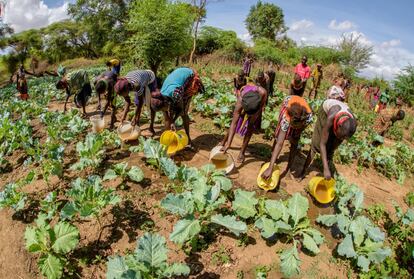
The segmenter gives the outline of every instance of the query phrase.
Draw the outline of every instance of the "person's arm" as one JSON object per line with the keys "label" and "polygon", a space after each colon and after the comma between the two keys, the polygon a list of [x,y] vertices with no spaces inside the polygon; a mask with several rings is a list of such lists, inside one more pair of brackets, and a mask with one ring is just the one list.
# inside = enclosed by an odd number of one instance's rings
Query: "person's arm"
{"label": "person's arm", "polygon": [[228,139],[223,148],[222,151],[226,152],[230,147],[232,143],[235,133],[238,120],[240,116],[242,110],[242,106],[241,97],[238,97],[238,98],[233,114],[231,125],[228,132]]}
{"label": "person's arm", "polygon": [[264,111],[266,106],[267,94],[268,94],[267,90],[262,87],[259,87],[258,91],[261,97],[261,110]]}
{"label": "person's arm", "polygon": [[121,125],[124,122],[127,117],[130,107],[131,103],[131,99],[128,93],[126,96],[123,96],[126,103],[125,106],[123,115],[121,119]]}
{"label": "person's arm", "polygon": [[320,142],[320,153],[323,165],[324,173],[325,180],[326,179],[331,179],[331,174],[327,157],[327,151],[326,147],[329,136],[329,132],[332,126],[333,126],[333,122],[336,111],[337,113],[337,109],[332,110],[332,108],[328,113],[328,117],[323,127]]}
{"label": "person's arm", "polygon": [[281,129],[280,130],[279,134],[276,140],[276,144],[272,152],[272,156],[270,161],[269,166],[262,175],[262,178],[266,180],[267,180],[271,177],[274,165],[275,165],[276,161],[278,158],[282,149],[286,134],[286,132]]}

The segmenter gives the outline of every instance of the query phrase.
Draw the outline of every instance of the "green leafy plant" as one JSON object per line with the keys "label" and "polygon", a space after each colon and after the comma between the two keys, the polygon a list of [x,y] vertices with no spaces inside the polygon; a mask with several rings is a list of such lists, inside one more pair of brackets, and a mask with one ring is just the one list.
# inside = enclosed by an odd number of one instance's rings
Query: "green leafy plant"
{"label": "green leafy plant", "polygon": [[78,162],[71,166],[70,170],[83,170],[89,167],[95,169],[100,166],[103,160],[105,154],[104,143],[104,138],[99,134],[88,134],[86,137],[84,142],[80,142],[76,145],[76,149],[79,155],[79,162]]}
{"label": "green leafy plant", "polygon": [[5,186],[3,191],[0,192],[0,208],[11,208],[15,211],[21,210],[25,207],[25,203],[27,199],[27,194],[22,191],[21,192],[21,188],[30,183],[36,179],[36,175],[34,171],[31,171],[25,178],[20,180],[15,183],[10,183]]}
{"label": "green leafy plant", "polygon": [[344,238],[337,248],[338,255],[351,259],[354,264],[364,272],[369,271],[369,268],[372,263],[381,263],[391,255],[391,249],[384,246],[385,234],[366,217],[362,215],[363,209],[363,204],[364,196],[362,191],[355,185],[348,185],[343,179],[339,179],[337,185],[337,194],[338,198],[336,203],[337,213],[329,215],[320,215],[316,221],[325,226],[331,227],[335,225],[339,230],[341,234]]}
{"label": "green leafy plant", "polygon": [[155,167],[160,170],[161,170],[161,159],[164,158],[168,158],[165,147],[159,143],[159,142],[149,138],[150,139],[144,139],[142,136],[140,139],[140,144],[142,145],[142,149],[145,157],[148,164]]}
{"label": "green leafy plant", "polygon": [[99,212],[109,205],[114,205],[120,202],[120,197],[114,194],[113,189],[104,189],[102,186],[102,179],[98,176],[90,176],[86,179],[78,178],[72,183],[71,189],[66,193],[70,200],[70,201],[65,204],[61,211],[61,218],[66,219],[71,219],[78,214],[82,218],[87,218],[92,216],[97,217],[99,222]]}
{"label": "green leafy plant", "polygon": [[128,163],[118,163],[111,168],[107,170],[103,178],[104,182],[106,180],[111,180],[116,178],[119,177],[121,178],[122,182],[124,182],[129,179],[129,180],[140,183],[144,178],[144,174],[142,170],[140,168],[136,166],[132,166],[132,167],[128,169]]}
{"label": "green leafy plant", "polygon": [[130,254],[124,257],[118,256],[110,258],[107,264],[107,279],[136,278],[148,279],[171,278],[181,275],[188,276],[190,272],[190,269],[187,265],[178,263],[168,264],[167,261],[168,257],[167,256],[168,250],[166,247],[166,243],[165,238],[156,234],[145,233],[139,240],[134,254]]}
{"label": "green leafy plant", "polygon": [[310,221],[307,215],[309,204],[307,199],[296,192],[292,197],[285,201],[265,200],[265,214],[256,220],[255,225],[260,231],[262,236],[267,239],[277,236],[280,239],[284,238],[286,243],[292,243],[293,246],[283,251],[280,256],[281,260],[280,267],[284,275],[288,277],[299,274],[300,270],[300,260],[298,250],[301,244],[307,250],[313,254],[319,254],[319,245],[323,244],[324,238],[321,233],[310,225]]}
{"label": "green leafy plant", "polygon": [[[190,242],[192,249],[198,249],[197,245],[200,233],[205,233],[212,230],[212,224],[218,225],[226,228],[237,236],[247,231],[247,227],[245,223],[237,220],[236,216],[228,215],[222,215],[219,208],[226,203],[225,195],[221,195],[221,184],[209,185],[207,177],[202,175],[192,180],[191,189],[180,194],[169,194],[161,202],[161,207],[173,214],[176,214],[182,217],[175,225],[173,231],[170,236],[172,242],[182,245]],[[211,166],[206,167],[210,170]]]}
{"label": "green leafy plant", "polygon": [[405,200],[405,201],[409,207],[414,207],[414,192],[410,192],[406,195]]}
{"label": "green leafy plant", "polygon": [[38,265],[39,269],[43,275],[50,279],[62,278],[65,268],[68,264],[68,257],[70,254],[76,247],[79,241],[79,230],[74,226],[65,222],[59,222],[52,226],[47,222],[47,216],[41,213],[35,222],[37,226],[30,226],[26,228],[25,235],[26,248],[30,253],[40,254]]}

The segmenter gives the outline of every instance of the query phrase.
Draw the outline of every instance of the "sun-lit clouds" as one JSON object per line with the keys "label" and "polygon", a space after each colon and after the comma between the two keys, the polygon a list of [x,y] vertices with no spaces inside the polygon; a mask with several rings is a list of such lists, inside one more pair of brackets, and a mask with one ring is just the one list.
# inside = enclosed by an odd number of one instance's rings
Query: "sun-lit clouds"
{"label": "sun-lit clouds", "polygon": [[354,29],[357,27],[356,24],[348,20],[346,20],[341,22],[337,22],[335,18],[334,20],[333,20],[329,23],[328,28],[332,30],[342,31],[351,30],[349,29]]}
{"label": "sun-lit clouds", "polygon": [[54,22],[62,20],[68,18],[67,10],[68,6],[67,2],[60,6],[55,8],[51,8],[46,5],[43,1],[37,0],[9,0],[6,5],[5,16],[4,20],[11,25],[16,32],[18,32],[33,28],[39,28],[44,27]]}
{"label": "sun-lit clouds", "polygon": [[289,30],[295,31],[304,30],[312,27],[314,24],[313,22],[306,19],[301,19],[303,20],[296,21],[291,24],[289,28],[291,29]]}
{"label": "sun-lit clouds", "polygon": [[400,45],[401,43],[401,41],[396,39],[391,39],[393,40],[387,41],[382,43],[381,46],[386,48],[389,47],[395,47]]}

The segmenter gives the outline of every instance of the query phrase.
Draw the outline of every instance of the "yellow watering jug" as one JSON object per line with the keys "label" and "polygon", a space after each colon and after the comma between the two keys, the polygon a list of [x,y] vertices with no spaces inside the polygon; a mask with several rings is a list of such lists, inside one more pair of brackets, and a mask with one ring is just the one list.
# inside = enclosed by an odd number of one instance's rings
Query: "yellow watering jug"
{"label": "yellow watering jug", "polygon": [[165,146],[167,147],[167,153],[168,155],[172,155],[181,150],[185,148],[188,144],[188,138],[186,134],[183,130],[176,132],[170,130],[163,132],[163,133],[160,138],[160,143]]}
{"label": "yellow watering jug", "polygon": [[278,166],[274,164],[272,175],[268,180],[264,180],[261,176],[266,171],[269,166],[270,163],[266,163],[261,168],[257,178],[257,183],[260,188],[266,191],[272,190],[275,189],[278,184],[280,177],[280,170]]}
{"label": "yellow watering jug", "polygon": [[314,177],[310,180],[309,185],[309,191],[310,193],[319,203],[324,204],[330,203],[335,197],[335,183],[336,183],[335,179],[326,180],[325,178],[321,177]]}

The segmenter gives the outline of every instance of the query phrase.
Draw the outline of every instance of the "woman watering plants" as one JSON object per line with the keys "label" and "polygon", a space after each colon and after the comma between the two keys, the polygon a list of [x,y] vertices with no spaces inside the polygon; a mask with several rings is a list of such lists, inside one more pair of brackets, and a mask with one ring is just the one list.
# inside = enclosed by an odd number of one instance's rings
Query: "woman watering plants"
{"label": "woman watering plants", "polygon": [[175,130],[175,121],[180,117],[182,118],[185,131],[189,141],[189,145],[192,145],[189,128],[190,124],[189,109],[192,97],[200,92],[204,92],[204,87],[198,74],[195,70],[187,67],[180,67],[171,72],[166,78],[161,89],[161,94],[153,94],[151,101],[151,106],[155,111],[164,110],[165,121],[167,129]]}
{"label": "woman watering plants", "polygon": [[115,102],[114,87],[117,81],[117,75],[112,71],[106,71],[95,79],[94,85],[98,96],[98,111],[101,107],[101,97],[100,99],[101,94],[105,94],[106,99],[106,103],[103,109],[100,114],[102,118],[110,106],[112,111],[111,116],[110,129],[114,129],[114,124],[116,121],[116,109]]}
{"label": "woman watering plants", "polygon": [[339,100],[329,99],[324,101],[319,110],[317,122],[315,124],[310,151],[309,152],[303,169],[300,177],[303,179],[309,166],[312,161],[315,154],[320,153],[323,165],[323,172],[325,179],[332,179],[332,170],[330,167],[333,157],[335,151],[343,141],[350,138],[356,132],[357,124],[355,118],[347,105]]}
{"label": "woman watering plants", "polygon": [[279,156],[285,140],[289,141],[291,145],[290,146],[289,160],[286,169],[282,175],[283,178],[288,173],[289,173],[297,152],[297,149],[301,134],[312,121],[312,111],[305,99],[299,96],[291,96],[287,96],[283,103],[280,111],[278,125],[275,132],[275,140],[273,147],[272,155],[269,167],[266,169],[262,175],[263,179],[267,180],[271,177],[275,163]]}
{"label": "woman watering plants", "polygon": [[244,137],[240,153],[237,160],[241,164],[245,158],[245,152],[248,144],[254,132],[260,130],[262,113],[265,107],[267,98],[267,92],[263,87],[259,86],[252,82],[248,82],[247,85],[242,88],[237,96],[237,100],[232,119],[231,125],[225,137],[219,145],[223,146],[222,151],[225,152],[229,149],[233,140],[235,133],[238,133]]}

